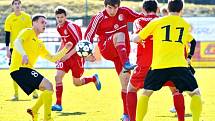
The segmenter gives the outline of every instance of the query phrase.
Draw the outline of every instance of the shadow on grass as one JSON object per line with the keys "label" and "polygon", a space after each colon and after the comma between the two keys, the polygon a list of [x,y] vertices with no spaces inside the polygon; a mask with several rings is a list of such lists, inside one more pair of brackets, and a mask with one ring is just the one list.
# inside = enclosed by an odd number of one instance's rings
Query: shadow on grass
{"label": "shadow on grass", "polygon": [[22,99],[16,100],[6,99],[8,100],[4,100],[7,101],[16,102],[27,101],[31,101],[31,99]]}
{"label": "shadow on grass", "polygon": [[[175,116],[155,116],[158,117],[168,117],[173,118],[177,118],[177,115],[173,115]],[[185,113],[185,117],[192,117],[192,114],[188,114],[190,113],[186,114]]]}
{"label": "shadow on grass", "polygon": [[65,116],[78,115],[85,115],[87,113],[85,112],[56,112],[60,115],[57,116]]}

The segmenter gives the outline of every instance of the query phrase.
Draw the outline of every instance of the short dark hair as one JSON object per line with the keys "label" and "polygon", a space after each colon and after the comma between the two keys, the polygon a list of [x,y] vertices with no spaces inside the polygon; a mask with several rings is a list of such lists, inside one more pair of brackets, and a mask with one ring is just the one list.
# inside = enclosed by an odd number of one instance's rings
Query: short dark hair
{"label": "short dark hair", "polygon": [[21,0],[13,0],[11,4],[12,4],[13,6],[14,2],[18,1],[19,3],[20,4],[21,4]]}
{"label": "short dark hair", "polygon": [[183,8],[183,0],[169,0],[168,3],[168,8],[169,12],[180,12]]}
{"label": "short dark hair", "polygon": [[121,0],[104,0],[104,4],[106,8],[107,5],[113,6],[117,5],[120,6],[120,4]]}
{"label": "short dark hair", "polygon": [[32,17],[32,22],[36,21],[41,17],[47,19],[47,17],[45,15],[41,14],[34,14]]}
{"label": "short dark hair", "polygon": [[62,6],[57,6],[54,11],[56,16],[58,14],[62,14],[62,13],[66,16],[67,15],[66,10],[67,12],[66,8],[65,8]]}
{"label": "short dark hair", "polygon": [[157,0],[144,0],[143,2],[143,6],[142,6],[146,11],[147,12],[156,12],[158,7],[158,3]]}

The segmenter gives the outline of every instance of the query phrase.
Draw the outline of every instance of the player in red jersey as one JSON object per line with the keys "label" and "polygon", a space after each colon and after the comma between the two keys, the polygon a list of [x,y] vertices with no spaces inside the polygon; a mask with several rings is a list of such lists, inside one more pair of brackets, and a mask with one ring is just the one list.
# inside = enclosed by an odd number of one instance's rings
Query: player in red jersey
{"label": "player in red jersey", "polygon": [[135,65],[130,64],[129,58],[130,48],[130,41],[128,31],[128,25],[127,27],[128,22],[132,22],[136,19],[140,17],[140,14],[135,12],[132,10],[126,7],[120,7],[120,0],[104,0],[105,9],[104,10],[100,12],[92,18],[84,36],[86,40],[90,40],[92,42],[95,35],[96,33],[98,36],[98,46],[101,54],[104,58],[113,62],[115,66],[117,72],[120,79],[122,88],[121,93],[124,109],[124,114],[122,119],[124,120],[128,119],[127,111],[126,106],[126,100],[127,86],[130,75],[130,70],[134,69]]}
{"label": "player in red jersey", "polygon": [[[96,83],[95,84],[95,85],[98,91],[101,89],[101,84],[100,82],[97,74],[94,74],[94,75],[90,77],[86,77],[80,78],[83,74],[84,70],[84,59],[77,55],[75,48],[75,47],[78,42],[78,41],[82,39],[82,34],[81,30],[79,26],[66,19],[66,10],[64,7],[60,6],[58,6],[55,10],[56,19],[58,24],[57,26],[57,30],[61,36],[62,39],[60,48],[58,49],[60,50],[64,47],[67,42],[72,42],[73,45],[71,50],[58,62],[56,68],[57,68],[57,72],[55,77],[56,83],[56,96],[57,100],[55,105],[52,106],[52,111],[62,111],[62,107],[61,103],[63,88],[62,80],[65,74],[70,70],[72,71],[73,80],[73,84],[76,86],[79,86],[87,84],[90,82]],[[95,58],[92,58],[92,55],[90,59],[89,57],[89,61],[95,61]]]}
{"label": "player in red jersey", "polygon": [[[142,88],[144,84],[144,80],[147,74],[149,69],[152,62],[152,55],[153,41],[144,41],[144,43],[137,43],[137,60],[136,62],[137,66],[134,71],[131,77],[130,81],[128,85],[127,102],[127,106],[129,114],[130,121],[135,121],[136,115],[137,95],[137,91]],[[155,14],[159,11],[158,6],[158,4],[156,0],[152,0],[148,1],[144,1],[143,4],[143,13],[144,13],[143,17],[139,18],[135,20],[133,25],[134,33],[137,33],[145,27],[149,22],[155,18],[159,17]],[[173,83],[171,82],[167,82],[164,86],[169,86],[172,92],[174,101],[174,104],[177,110],[179,121],[184,121],[184,99],[182,94],[177,91]],[[149,40],[153,38],[150,35],[147,39]]]}

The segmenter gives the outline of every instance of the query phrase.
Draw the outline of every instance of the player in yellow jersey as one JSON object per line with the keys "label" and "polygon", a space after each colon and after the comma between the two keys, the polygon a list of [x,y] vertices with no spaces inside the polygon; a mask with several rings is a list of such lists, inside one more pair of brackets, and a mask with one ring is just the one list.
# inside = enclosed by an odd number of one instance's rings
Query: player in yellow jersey
{"label": "player in yellow jersey", "polygon": [[53,87],[51,82],[35,70],[33,68],[39,56],[40,56],[52,62],[55,62],[59,60],[71,49],[72,45],[71,43],[67,43],[64,48],[55,55],[51,55],[47,49],[45,47],[44,43],[38,38],[39,34],[44,32],[46,27],[46,17],[41,14],[37,14],[32,17],[32,23],[33,27],[31,28],[27,28],[21,31],[17,37],[14,43],[14,50],[13,50],[11,63],[10,70],[10,75],[23,90],[27,95],[31,94],[35,89],[39,89],[39,90],[43,91],[39,97],[35,105],[31,108],[26,111],[32,116],[33,121],[37,121],[38,119],[38,111],[41,106],[44,105],[44,121],[51,121],[51,107],[52,101]]}
{"label": "player in yellow jersey", "polygon": [[[33,27],[32,26],[32,24],[30,15],[21,10],[21,0],[13,0],[11,6],[12,4],[13,12],[11,14],[10,13],[6,19],[4,27],[6,35],[5,37],[6,49],[7,56],[9,59],[9,66],[11,62],[11,55],[13,51],[14,43],[15,39],[20,31],[25,28]],[[16,82],[14,80],[13,83],[15,93],[11,100],[13,101],[17,101],[18,99],[18,86]],[[37,95],[36,89],[33,93],[33,99],[38,98],[38,93]]]}
{"label": "player in yellow jersey", "polygon": [[[195,78],[188,68],[188,63],[184,56],[184,49],[187,43],[196,44],[195,40],[190,33],[189,28],[190,30],[190,25],[180,16],[183,8],[183,4],[184,4],[182,0],[168,0],[168,7],[169,15],[164,17],[152,20],[148,25],[137,34],[132,36],[132,41],[136,42],[140,42],[145,40],[149,35],[153,35],[153,57],[152,62],[151,69],[148,73],[146,78],[144,82],[144,88],[143,93],[138,100],[136,121],[142,121],[147,111],[149,97],[152,95],[153,91],[159,90],[166,81],[171,80],[179,91],[179,92],[188,91],[190,96],[192,97],[190,105],[191,110],[193,118],[193,121],[199,121],[202,108],[200,93],[199,88],[198,90],[198,85]],[[193,55],[195,47],[190,50],[188,57]]]}

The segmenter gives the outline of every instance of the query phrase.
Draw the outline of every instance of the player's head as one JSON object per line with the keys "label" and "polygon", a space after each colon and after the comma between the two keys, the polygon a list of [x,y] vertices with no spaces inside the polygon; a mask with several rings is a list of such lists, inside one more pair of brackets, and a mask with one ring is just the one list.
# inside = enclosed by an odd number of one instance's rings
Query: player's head
{"label": "player's head", "polygon": [[117,12],[120,5],[121,0],[104,0],[105,9],[107,12],[109,16],[115,16]]}
{"label": "player's head", "polygon": [[47,19],[45,15],[41,14],[36,14],[32,16],[32,20],[33,28],[39,33],[43,33],[45,30],[47,22]]}
{"label": "player's head", "polygon": [[66,8],[65,8],[61,6],[57,6],[54,11],[55,13],[56,20],[58,24],[63,25],[65,23],[66,19],[66,14],[67,16],[66,10],[67,12]]}
{"label": "player's head", "polygon": [[157,0],[143,0],[143,7],[142,5],[143,9],[147,12],[146,13],[154,12],[155,14],[158,10],[158,4]]}
{"label": "player's head", "polygon": [[13,0],[11,4],[14,11],[21,11],[21,0]]}
{"label": "player's head", "polygon": [[162,16],[165,16],[169,14],[169,13],[166,6],[165,6],[161,8],[161,12]]}
{"label": "player's head", "polygon": [[183,7],[183,0],[169,0],[168,3],[168,11],[171,12],[175,12],[180,13],[182,11]]}

